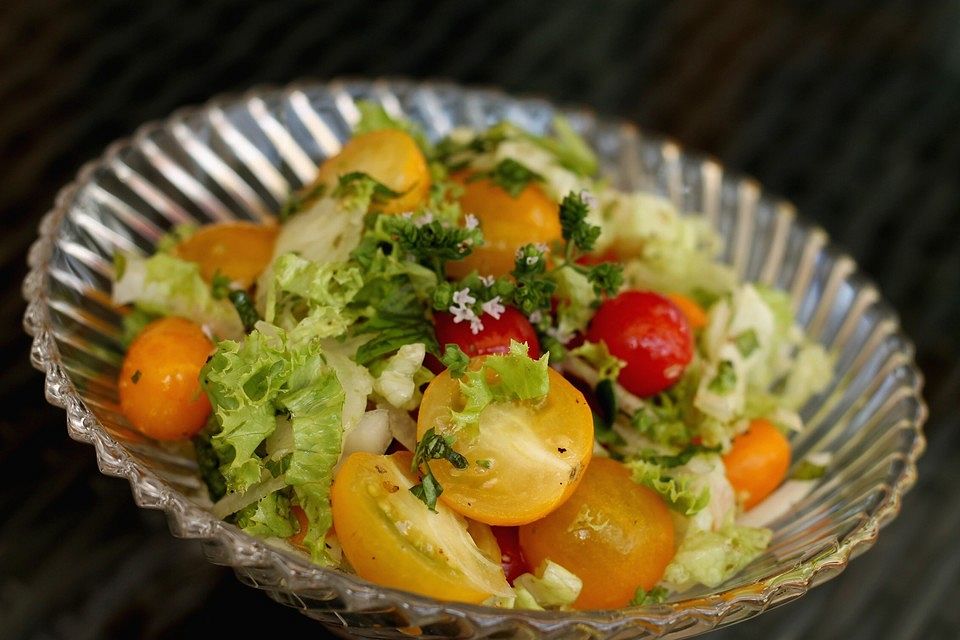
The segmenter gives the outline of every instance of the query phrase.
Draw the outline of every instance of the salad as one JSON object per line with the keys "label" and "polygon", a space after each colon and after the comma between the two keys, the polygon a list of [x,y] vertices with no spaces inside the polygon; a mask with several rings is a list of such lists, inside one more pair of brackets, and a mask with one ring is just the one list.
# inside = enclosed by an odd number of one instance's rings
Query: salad
{"label": "salad", "polygon": [[788,434],[804,427],[797,410],[830,383],[833,358],[796,325],[785,293],[740,281],[717,258],[721,241],[700,217],[679,215],[670,201],[652,193],[623,191],[598,175],[598,159],[564,118],[554,120],[552,134],[540,136],[503,121],[485,130],[455,129],[441,140],[429,140],[412,123],[390,117],[379,105],[364,103],[352,139],[320,165],[315,182],[292,194],[271,223],[229,222],[173,229],[150,256],[117,254],[113,297],[124,313],[126,355],[117,381],[122,412],[132,427],[155,440],[190,441],[215,514],[254,536],[376,583],[448,600],[533,609],[602,609],[655,603],[698,584],[713,588],[738,573],[770,544],[771,532],[762,526],[783,513],[824,472],[825,459],[792,462]]}

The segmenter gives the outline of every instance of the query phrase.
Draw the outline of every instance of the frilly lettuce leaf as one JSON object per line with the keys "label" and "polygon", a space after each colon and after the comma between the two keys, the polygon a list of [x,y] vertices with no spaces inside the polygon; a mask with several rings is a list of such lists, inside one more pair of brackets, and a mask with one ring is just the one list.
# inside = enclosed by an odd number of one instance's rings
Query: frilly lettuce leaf
{"label": "frilly lettuce leaf", "polygon": [[290,499],[280,491],[274,491],[258,501],[243,508],[235,514],[234,521],[236,525],[251,535],[263,537],[279,537],[284,538],[294,535],[297,531],[297,524],[290,511]]}
{"label": "frilly lettuce leaf", "polygon": [[[210,439],[219,460],[228,492],[243,493],[267,478],[292,486],[296,499],[307,515],[310,527],[304,542],[316,562],[326,561],[324,537],[332,522],[329,504],[329,487],[341,447],[344,392],[335,372],[325,361],[319,340],[292,343],[282,329],[261,321],[243,342],[223,341],[201,372],[201,379],[222,429]],[[283,456],[281,460],[266,460],[257,455],[258,447],[276,431],[279,414],[288,415],[292,441],[281,447],[271,437],[268,449]],[[264,515],[257,520],[259,528],[267,526]],[[264,504],[264,514],[278,513],[275,506],[271,512]],[[280,530],[274,519],[271,528]]]}
{"label": "frilly lettuce leaf", "polygon": [[452,412],[451,424],[455,429],[472,428],[478,425],[481,413],[490,403],[497,402],[537,400],[547,395],[549,391],[548,363],[549,355],[545,353],[538,361],[528,357],[528,345],[511,340],[509,353],[501,355],[492,355],[486,358],[478,369],[467,372],[460,380],[460,390],[466,404],[462,410]]}
{"label": "frilly lettuce leaf", "polygon": [[717,531],[699,530],[689,532],[680,545],[675,556],[666,569],[663,581],[671,590],[682,591],[688,589],[697,584],[702,584],[711,588],[718,586],[744,568],[766,549],[773,534],[768,529],[729,525]]}
{"label": "frilly lettuce leaf", "polygon": [[182,316],[208,327],[213,334],[221,338],[237,338],[244,335],[243,325],[234,307],[229,301],[213,299],[210,286],[201,276],[198,265],[164,253],[158,253],[148,258],[119,254],[117,259],[119,275],[113,286],[113,301],[119,305],[132,303],[148,314],[163,316]]}
{"label": "frilly lettuce leaf", "polygon": [[631,477],[634,482],[646,486],[659,494],[670,508],[685,516],[691,516],[702,510],[710,502],[710,491],[707,487],[699,488],[692,487],[690,478],[679,476],[675,477],[669,474],[660,464],[640,459],[627,461],[626,465],[631,472]]}
{"label": "frilly lettuce leaf", "polygon": [[626,366],[626,362],[612,355],[605,342],[594,343],[586,340],[584,343],[570,351],[568,355],[582,358],[595,368],[600,379],[616,380],[621,370]]}
{"label": "frilly lettuce leaf", "polygon": [[323,263],[310,261],[289,252],[278,257],[273,264],[273,280],[268,286],[264,316],[267,321],[287,330],[294,330],[312,337],[332,337],[344,334],[354,318],[345,311],[346,306],[351,302],[363,285],[359,269],[344,263]]}

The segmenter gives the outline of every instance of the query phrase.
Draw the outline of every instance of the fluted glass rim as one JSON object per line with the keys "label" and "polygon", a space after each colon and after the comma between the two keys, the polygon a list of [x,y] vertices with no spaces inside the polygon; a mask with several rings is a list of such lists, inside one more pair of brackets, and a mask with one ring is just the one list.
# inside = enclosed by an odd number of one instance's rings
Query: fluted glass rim
{"label": "fluted glass rim", "polygon": [[[893,325],[890,333],[900,341],[911,373],[908,392],[917,400],[908,425],[915,432],[901,471],[867,519],[832,548],[755,583],[721,590],[707,596],[674,601],[664,604],[605,611],[542,612],[509,610],[448,602],[376,585],[354,575],[313,565],[306,557],[283,550],[223,522],[167,484],[107,432],[83,400],[62,365],[62,357],[52,333],[46,276],[61,224],[81,190],[101,168],[125,150],[142,144],[151,134],[192,116],[269,96],[283,98],[297,92],[328,88],[365,86],[368,91],[393,91],[412,87],[451,91],[524,103],[551,104],[538,97],[515,97],[491,88],[468,88],[446,81],[417,81],[390,78],[373,80],[341,79],[327,82],[307,80],[283,86],[260,86],[243,93],[219,95],[202,105],[179,109],[166,119],[148,122],[128,137],[110,144],[101,157],[84,164],[73,181],[61,189],[39,227],[39,236],[28,253],[29,272],[22,286],[27,305],[23,325],[32,338],[31,361],[45,376],[45,396],[50,403],[65,409],[69,437],[93,445],[102,473],[127,479],[138,506],[165,511],[173,535],[201,540],[248,582],[284,596],[288,603],[306,605],[303,599],[337,597],[346,612],[395,606],[415,626],[450,617],[469,620],[476,628],[490,631],[518,624],[539,632],[555,634],[573,628],[607,635],[630,629],[650,634],[681,634],[688,628],[703,630],[749,618],[773,606],[795,599],[812,587],[837,575],[852,558],[875,544],[879,530],[898,514],[903,495],[917,482],[917,460],[926,446],[922,428],[928,412],[921,394],[923,376],[913,360],[913,344],[903,332],[896,314],[881,298],[880,314]],[[796,219],[792,204],[765,193],[753,178],[724,172],[723,181],[733,181],[739,188],[752,190],[775,206],[777,217],[821,240],[819,250],[849,261],[859,288],[877,290],[874,284],[843,253],[827,241],[826,233],[817,226]],[[685,151],[672,139],[643,132],[641,145],[656,145],[686,160],[722,167],[715,159]],[[565,109],[561,111],[594,122],[599,121],[639,132],[630,122],[597,119],[589,109]]]}

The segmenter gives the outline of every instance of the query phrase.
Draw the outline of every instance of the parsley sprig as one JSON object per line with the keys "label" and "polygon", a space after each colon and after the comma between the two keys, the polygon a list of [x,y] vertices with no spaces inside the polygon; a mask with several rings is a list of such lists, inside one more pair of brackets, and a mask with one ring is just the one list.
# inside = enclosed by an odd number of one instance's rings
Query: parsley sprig
{"label": "parsley sprig", "polygon": [[443,490],[442,486],[433,474],[429,464],[430,460],[446,459],[457,469],[465,469],[469,464],[466,458],[454,450],[452,446],[455,440],[454,436],[445,436],[438,434],[431,428],[425,432],[424,436],[417,445],[412,462],[412,471],[417,472],[423,464],[425,471],[420,483],[410,488],[411,493],[423,502],[432,511],[436,512],[436,503]]}

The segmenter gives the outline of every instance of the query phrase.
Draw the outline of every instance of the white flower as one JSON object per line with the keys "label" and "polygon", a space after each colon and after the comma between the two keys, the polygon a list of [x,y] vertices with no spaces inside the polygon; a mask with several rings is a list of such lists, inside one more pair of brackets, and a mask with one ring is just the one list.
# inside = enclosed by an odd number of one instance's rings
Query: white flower
{"label": "white flower", "polygon": [[470,295],[470,289],[467,287],[454,292],[452,298],[454,305],[461,307],[474,304],[476,302],[476,298]]}
{"label": "white flower", "polygon": [[549,251],[549,247],[547,244],[543,243],[536,243],[535,246],[541,253],[546,253]]}
{"label": "white flower", "polygon": [[475,316],[470,320],[470,328],[473,335],[477,334],[485,328],[482,322],[479,317]]}
{"label": "white flower", "polygon": [[573,338],[573,334],[571,333],[562,332],[558,327],[551,327],[546,328],[545,333],[556,340],[561,344],[566,344]]}
{"label": "white flower", "polygon": [[425,212],[413,222],[418,226],[422,226],[433,222],[434,218],[433,214],[429,212]]}
{"label": "white flower", "polygon": [[496,319],[500,319],[501,315],[505,312],[505,306],[502,304],[500,295],[495,297],[482,304],[482,311]]}
{"label": "white flower", "polygon": [[411,211],[405,211],[407,212],[403,212],[399,215],[404,219],[409,220],[413,217],[413,212]]}
{"label": "white flower", "polygon": [[476,229],[479,225],[479,221],[477,217],[473,214],[468,213],[465,217],[465,225],[466,229],[471,230]]}
{"label": "white flower", "polygon": [[453,319],[454,323],[459,323],[464,321],[468,321],[472,322],[477,317],[472,308],[452,305],[449,309],[450,313],[453,314]]}
{"label": "white flower", "polygon": [[542,311],[538,309],[531,313],[528,317],[529,321],[533,324],[537,324],[542,321],[543,317]]}
{"label": "white flower", "polygon": [[539,256],[528,256],[525,261],[528,266],[532,266],[536,264],[539,260]]}
{"label": "white flower", "polygon": [[580,193],[580,197],[583,202],[591,209],[597,208],[598,201],[595,195],[587,189],[583,189]]}
{"label": "white flower", "polygon": [[484,276],[480,276],[479,278],[481,282],[484,286],[488,288],[494,285],[496,280],[493,275],[486,275]]}

